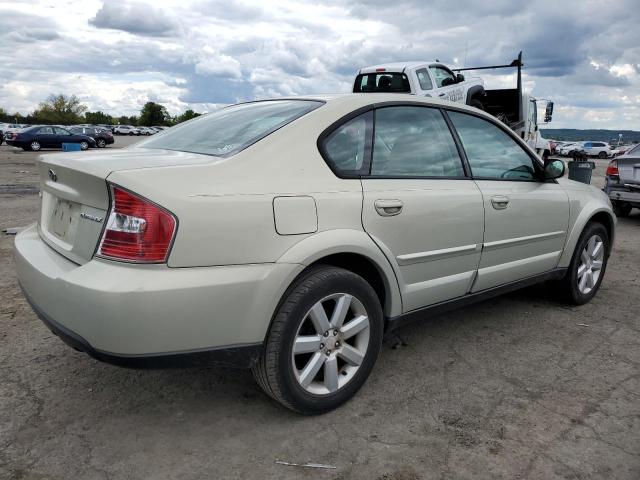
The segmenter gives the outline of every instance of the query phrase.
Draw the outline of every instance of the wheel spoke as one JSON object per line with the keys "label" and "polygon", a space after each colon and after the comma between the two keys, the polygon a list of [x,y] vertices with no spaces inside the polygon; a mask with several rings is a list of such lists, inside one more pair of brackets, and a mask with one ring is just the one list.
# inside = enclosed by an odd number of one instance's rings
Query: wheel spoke
{"label": "wheel spoke", "polygon": [[593,236],[589,239],[587,246],[588,252],[591,257],[593,257],[594,253],[593,253],[595,249],[596,245],[596,238],[597,237]]}
{"label": "wheel spoke", "polygon": [[578,288],[583,294],[586,287],[588,274],[586,271],[585,274],[580,278]]}
{"label": "wheel spoke", "polygon": [[349,364],[353,366],[359,366],[362,362],[363,358],[363,354],[358,350],[350,345],[344,344],[340,350],[338,350],[337,355],[342,359]]}
{"label": "wheel spoke", "polygon": [[587,264],[589,262],[590,258],[588,251],[587,252],[587,247],[585,247],[581,254],[581,260],[583,264]]}
{"label": "wheel spoke", "polygon": [[332,328],[341,328],[348,312],[350,307],[351,303],[352,296],[347,294],[341,296],[337,301],[330,322]]}
{"label": "wheel spoke", "polygon": [[590,289],[594,287],[595,285],[595,281],[594,277],[593,272],[589,271],[585,276],[587,277],[587,284]]}
{"label": "wheel spoke", "polygon": [[600,252],[601,251],[603,246],[603,242],[596,242],[593,252],[591,254],[592,258],[594,258],[594,259],[599,256]]}
{"label": "wheel spoke", "polygon": [[581,264],[577,272],[577,277],[580,278],[583,276],[587,268],[585,264]]}
{"label": "wheel spoke", "polygon": [[309,336],[298,336],[295,340],[293,349],[293,353],[295,354],[310,353],[319,350],[321,342],[321,337],[318,335],[311,335]]}
{"label": "wheel spoke", "polygon": [[338,390],[339,386],[339,377],[337,359],[335,356],[333,356],[326,359],[324,363],[324,385],[330,392],[334,392]]}
{"label": "wheel spoke", "polygon": [[357,334],[363,330],[369,327],[369,320],[367,316],[362,315],[355,318],[342,326],[341,331],[343,339],[347,339]]}
{"label": "wheel spoke", "polygon": [[597,271],[602,269],[603,262],[600,260],[594,260],[592,263],[592,269]]}
{"label": "wheel spoke", "polygon": [[309,315],[315,328],[317,333],[321,335],[325,332],[330,329],[330,324],[321,302],[317,302],[312,308],[309,313]]}
{"label": "wheel spoke", "polygon": [[300,384],[305,388],[308,387],[315,377],[324,363],[326,358],[325,355],[318,351],[310,359],[300,375],[299,380]]}

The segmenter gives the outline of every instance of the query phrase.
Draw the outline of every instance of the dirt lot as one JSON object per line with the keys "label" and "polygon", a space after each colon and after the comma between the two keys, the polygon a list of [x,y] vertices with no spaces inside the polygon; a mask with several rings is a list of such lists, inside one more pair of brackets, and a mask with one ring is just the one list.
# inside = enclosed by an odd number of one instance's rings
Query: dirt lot
{"label": "dirt lot", "polygon": [[[402,342],[388,341],[370,379],[357,397],[341,409],[320,417],[301,417],[279,407],[258,390],[249,372],[217,367],[185,370],[134,371],[101,364],[67,347],[41,324],[20,294],[12,261],[13,237],[0,234],[0,478],[23,479],[173,479],[234,478],[407,479],[521,478],[542,479],[640,479],[640,213],[636,209],[630,218],[619,220],[615,249],[600,294],[588,305],[572,309],[549,299],[547,287],[532,288],[410,326],[400,332]],[[2,146],[0,150],[0,229],[28,224],[37,218],[35,155]],[[336,469],[315,469],[275,464],[275,460],[333,465]],[[599,161],[594,184],[602,186],[606,161]]]}

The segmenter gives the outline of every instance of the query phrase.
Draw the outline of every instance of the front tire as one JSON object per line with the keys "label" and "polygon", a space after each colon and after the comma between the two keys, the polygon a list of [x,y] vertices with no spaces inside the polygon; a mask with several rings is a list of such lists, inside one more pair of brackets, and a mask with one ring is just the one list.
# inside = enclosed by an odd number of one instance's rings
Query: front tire
{"label": "front tire", "polygon": [[344,269],[328,266],[320,266],[312,269],[298,279],[286,294],[276,313],[265,343],[264,350],[253,370],[254,377],[267,394],[286,407],[301,414],[320,414],[336,408],[353,397],[369,376],[381,348],[383,329],[383,318],[380,302],[374,290],[362,277]]}
{"label": "front tire", "polygon": [[591,222],[585,227],[577,243],[567,274],[561,281],[560,290],[565,301],[577,305],[582,305],[590,301],[598,291],[605,273],[608,260],[609,244],[609,235],[603,224],[596,222]]}
{"label": "front tire", "polygon": [[106,141],[104,139],[100,138],[99,138],[96,143],[98,148],[105,148],[106,146]]}
{"label": "front tire", "polygon": [[607,154],[606,152],[603,151],[599,152],[598,157],[598,158],[602,159],[606,159],[608,155]]}
{"label": "front tire", "polygon": [[81,141],[80,143],[80,147],[83,152],[89,148],[89,143],[85,141]]}
{"label": "front tire", "polygon": [[37,141],[32,141],[29,146],[29,149],[32,151],[40,151],[41,149],[41,144]]}

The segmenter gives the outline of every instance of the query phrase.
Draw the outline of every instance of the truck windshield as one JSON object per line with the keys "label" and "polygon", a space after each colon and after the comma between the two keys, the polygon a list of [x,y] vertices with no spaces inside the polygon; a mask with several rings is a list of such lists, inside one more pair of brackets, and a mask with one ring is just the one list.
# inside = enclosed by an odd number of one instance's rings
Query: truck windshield
{"label": "truck windshield", "polygon": [[378,92],[410,93],[410,85],[407,77],[405,73],[382,72],[359,74],[356,78],[353,91],[355,93]]}
{"label": "truck windshield", "polygon": [[322,105],[323,101],[307,100],[276,100],[253,102],[229,106],[179,125],[135,146],[142,148],[173,150],[217,156],[230,156],[250,146],[280,128]]}

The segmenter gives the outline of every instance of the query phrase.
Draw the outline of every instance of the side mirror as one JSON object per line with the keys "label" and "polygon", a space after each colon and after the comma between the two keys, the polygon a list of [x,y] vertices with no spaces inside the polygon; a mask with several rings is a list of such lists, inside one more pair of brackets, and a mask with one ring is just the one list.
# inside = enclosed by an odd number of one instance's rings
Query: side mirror
{"label": "side mirror", "polygon": [[545,164],[544,171],[544,175],[545,179],[554,179],[559,178],[563,176],[565,172],[565,163],[561,160],[551,160]]}
{"label": "side mirror", "polygon": [[546,106],[545,113],[544,122],[547,123],[551,122],[553,113],[554,103],[550,101],[549,101]]}
{"label": "side mirror", "polygon": [[463,74],[458,73],[456,76],[456,79],[458,83],[464,82],[465,80],[465,78]]}

